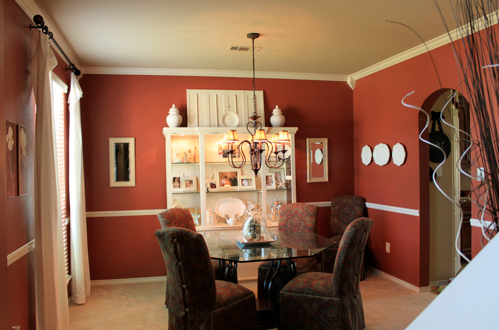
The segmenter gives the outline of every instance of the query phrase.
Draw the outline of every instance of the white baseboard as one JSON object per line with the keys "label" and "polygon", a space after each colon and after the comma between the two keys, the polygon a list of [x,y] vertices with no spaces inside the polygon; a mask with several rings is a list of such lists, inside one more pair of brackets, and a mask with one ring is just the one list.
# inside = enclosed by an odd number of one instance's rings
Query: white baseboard
{"label": "white baseboard", "polygon": [[401,285],[409,289],[418,293],[423,293],[432,291],[430,286],[424,287],[418,287],[400,279],[393,276],[384,272],[369,266],[366,266],[372,269],[376,275],[379,275],[391,281]]}
{"label": "white baseboard", "polygon": [[124,284],[142,283],[166,281],[167,276],[159,276],[155,277],[151,277],[131,278],[118,279],[100,280],[91,280],[91,286],[113,285]]}
{"label": "white baseboard", "polygon": [[442,280],[438,281],[434,281],[430,282],[430,287],[437,287],[447,285],[449,285],[449,280]]}

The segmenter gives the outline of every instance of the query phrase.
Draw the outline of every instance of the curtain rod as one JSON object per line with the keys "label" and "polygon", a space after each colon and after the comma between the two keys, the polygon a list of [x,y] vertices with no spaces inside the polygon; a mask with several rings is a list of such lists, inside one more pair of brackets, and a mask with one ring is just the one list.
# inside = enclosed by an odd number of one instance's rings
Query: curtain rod
{"label": "curtain rod", "polygon": [[48,35],[49,40],[52,40],[53,44],[58,48],[61,53],[69,63],[69,67],[65,69],[67,70],[71,70],[76,76],[80,76],[81,72],[71,61],[56,41],[53,37],[53,33],[49,31],[47,26],[44,24],[44,20],[42,16],[40,15],[36,15],[33,17],[33,21],[36,25],[37,26],[30,25],[30,29],[34,28],[41,29],[42,33],[46,35]]}

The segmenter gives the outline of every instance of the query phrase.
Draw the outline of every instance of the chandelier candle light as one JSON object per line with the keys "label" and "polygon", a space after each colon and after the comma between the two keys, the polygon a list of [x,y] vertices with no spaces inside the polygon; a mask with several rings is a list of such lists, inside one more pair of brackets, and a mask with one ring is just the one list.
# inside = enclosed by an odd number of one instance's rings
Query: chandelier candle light
{"label": "chandelier candle light", "polygon": [[[252,169],[256,176],[262,165],[262,154],[265,150],[264,163],[270,168],[280,168],[284,163],[285,144],[290,142],[289,136],[287,131],[282,131],[278,134],[274,134],[270,142],[267,138],[265,132],[262,128],[263,126],[258,120],[261,116],[257,116],[256,109],[255,78],[255,57],[254,40],[261,35],[258,33],[250,33],[246,36],[252,40],[253,74],[253,106],[254,110],[252,116],[249,117],[250,120],[246,126],[248,131],[251,136],[249,140],[239,141],[236,130],[231,130],[227,132],[225,141],[228,145],[228,162],[231,167],[236,168],[242,168],[246,163],[246,156],[243,150],[243,145],[248,143]],[[233,157],[236,151],[234,144],[238,143],[237,150],[241,156],[242,160],[240,165],[235,165]],[[274,153],[275,159],[271,162],[270,157]],[[281,150],[278,149],[280,143],[282,145]],[[279,153],[282,153],[282,157],[279,157]]]}

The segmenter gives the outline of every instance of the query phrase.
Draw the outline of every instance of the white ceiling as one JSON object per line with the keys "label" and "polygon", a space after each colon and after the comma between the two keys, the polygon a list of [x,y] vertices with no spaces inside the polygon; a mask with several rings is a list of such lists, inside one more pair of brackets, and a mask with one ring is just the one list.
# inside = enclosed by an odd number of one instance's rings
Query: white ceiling
{"label": "white ceiling", "polygon": [[[245,36],[250,32],[259,32],[262,36],[255,41],[255,46],[263,48],[256,55],[256,72],[278,72],[311,74],[350,75],[377,63],[421,44],[419,38],[408,29],[400,25],[385,22],[389,20],[404,23],[420,34],[425,41],[441,36],[446,32],[433,0],[255,0],[251,1],[227,0],[60,0],[34,0],[46,19],[66,42],[82,69],[99,68],[132,68],[252,71],[251,52],[226,52],[228,45],[250,46],[252,41]],[[438,0],[450,29],[456,28],[448,0]]]}

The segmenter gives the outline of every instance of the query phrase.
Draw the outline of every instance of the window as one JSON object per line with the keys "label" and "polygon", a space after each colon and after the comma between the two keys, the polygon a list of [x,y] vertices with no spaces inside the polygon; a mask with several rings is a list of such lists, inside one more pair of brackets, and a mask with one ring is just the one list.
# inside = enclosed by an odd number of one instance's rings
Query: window
{"label": "window", "polygon": [[68,246],[69,242],[68,237],[68,218],[66,210],[67,205],[66,194],[66,158],[65,151],[66,147],[65,126],[65,102],[68,89],[67,85],[58,77],[52,73],[52,103],[54,118],[56,145],[57,160],[59,193],[60,197],[59,204],[61,212],[62,226],[63,246],[64,252],[65,270],[67,278],[69,274]]}

